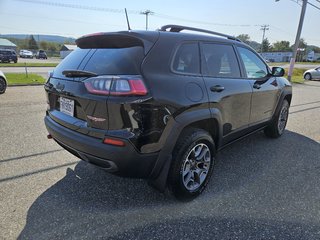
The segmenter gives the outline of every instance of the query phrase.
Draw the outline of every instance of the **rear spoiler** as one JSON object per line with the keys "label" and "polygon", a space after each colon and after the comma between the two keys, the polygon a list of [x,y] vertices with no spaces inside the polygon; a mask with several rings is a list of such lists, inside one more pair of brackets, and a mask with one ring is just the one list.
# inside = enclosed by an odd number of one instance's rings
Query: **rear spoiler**
{"label": "rear spoiler", "polygon": [[157,32],[150,33],[144,32],[138,33],[140,32],[117,32],[113,33],[98,33],[86,35],[79,38],[76,41],[77,46],[82,49],[101,48],[125,48],[139,46],[144,47],[145,54],[150,50],[159,37],[159,33]]}

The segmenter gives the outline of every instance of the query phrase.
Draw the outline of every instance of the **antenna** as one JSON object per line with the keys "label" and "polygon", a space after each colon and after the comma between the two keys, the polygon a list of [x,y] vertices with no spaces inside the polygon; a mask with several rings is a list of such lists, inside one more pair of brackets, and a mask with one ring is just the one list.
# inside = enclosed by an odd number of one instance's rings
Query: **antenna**
{"label": "antenna", "polygon": [[125,8],[126,22],[127,20],[128,31],[131,30],[130,26],[127,12],[126,8]]}

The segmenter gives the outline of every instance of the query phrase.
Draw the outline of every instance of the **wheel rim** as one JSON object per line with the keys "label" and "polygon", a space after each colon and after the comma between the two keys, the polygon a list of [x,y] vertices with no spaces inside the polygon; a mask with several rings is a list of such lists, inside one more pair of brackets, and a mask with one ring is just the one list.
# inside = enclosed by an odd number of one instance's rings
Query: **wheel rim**
{"label": "wheel rim", "polygon": [[1,77],[0,80],[0,93],[3,93],[6,87],[6,83],[5,82]]}
{"label": "wheel rim", "polygon": [[310,74],[306,74],[305,77],[306,80],[310,80],[311,79],[311,75]]}
{"label": "wheel rim", "polygon": [[203,184],[206,179],[208,175],[211,163],[211,152],[209,148],[206,144],[202,143],[199,143],[191,149],[186,158],[183,164],[182,173],[182,178],[184,186],[190,191],[193,191],[197,189]]}
{"label": "wheel rim", "polygon": [[278,128],[279,134],[282,134],[285,128],[287,122],[288,116],[288,106],[286,105],[284,105],[281,110],[280,114],[279,115],[278,124]]}

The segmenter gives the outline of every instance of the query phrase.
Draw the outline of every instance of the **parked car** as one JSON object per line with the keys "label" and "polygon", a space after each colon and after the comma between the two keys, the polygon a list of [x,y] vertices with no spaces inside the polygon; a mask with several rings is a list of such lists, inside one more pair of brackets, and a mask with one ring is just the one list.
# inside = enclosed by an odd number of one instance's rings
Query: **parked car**
{"label": "parked car", "polygon": [[19,55],[21,58],[31,58],[32,60],[33,56],[33,53],[31,51],[27,50],[20,50]]}
{"label": "parked car", "polygon": [[0,49],[0,62],[5,63],[10,63],[11,61],[15,63],[17,63],[17,56],[15,51],[10,49]]}
{"label": "parked car", "polygon": [[[49,133],[47,138],[52,138],[65,149],[78,157],[111,173],[128,177],[147,178],[153,186],[162,191],[168,186],[178,199],[192,199],[204,190],[212,174],[215,162],[216,152],[225,146],[251,133],[263,130],[267,136],[274,138],[280,137],[285,131],[292,94],[291,83],[284,78],[284,69],[277,67],[269,68],[260,55],[247,45],[234,37],[223,34],[195,28],[168,24],[157,31],[128,31],[87,35],[76,40],[78,48],[65,58],[55,69],[45,85],[48,105],[44,122]],[[183,33],[185,29],[194,33]]]}
{"label": "parked car", "polygon": [[40,50],[36,53],[35,57],[36,55],[36,59],[47,59],[47,55],[45,51],[44,50]]}
{"label": "parked car", "polygon": [[5,76],[3,72],[1,70],[0,73],[0,94],[1,94],[5,93],[7,86],[7,81]]}
{"label": "parked car", "polygon": [[320,79],[320,67],[319,67],[305,71],[303,75],[305,80],[307,80]]}

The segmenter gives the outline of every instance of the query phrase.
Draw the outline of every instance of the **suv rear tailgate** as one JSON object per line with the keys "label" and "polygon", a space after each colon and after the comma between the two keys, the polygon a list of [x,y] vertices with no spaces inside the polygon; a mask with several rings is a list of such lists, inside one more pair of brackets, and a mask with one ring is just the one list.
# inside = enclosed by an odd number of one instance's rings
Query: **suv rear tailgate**
{"label": "suv rear tailgate", "polygon": [[[92,72],[99,76],[130,75],[135,75],[140,74],[141,65],[146,53],[158,38],[158,34],[152,34],[146,39],[139,38],[137,33],[118,33],[91,35],[85,36],[77,40],[78,48],[74,51],[58,65],[49,79],[45,86],[49,102],[48,115],[55,121],[67,128],[85,134],[101,138],[109,128],[108,101],[109,95],[98,95],[90,94],[87,90],[84,83],[89,77],[71,77],[64,74],[65,70],[75,70]],[[67,111],[68,104],[70,111]]]}

